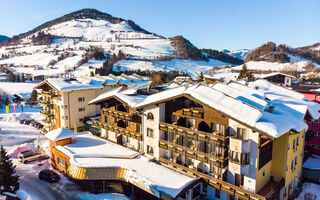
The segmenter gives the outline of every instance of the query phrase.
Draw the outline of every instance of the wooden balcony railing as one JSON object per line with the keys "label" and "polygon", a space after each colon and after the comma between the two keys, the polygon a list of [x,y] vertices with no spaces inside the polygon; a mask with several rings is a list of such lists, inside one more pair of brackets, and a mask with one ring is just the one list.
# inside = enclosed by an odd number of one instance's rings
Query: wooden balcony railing
{"label": "wooden balcony railing", "polygon": [[47,101],[41,100],[43,101],[39,101],[40,104],[44,106],[48,106],[52,107],[53,106],[53,102],[51,101]]}
{"label": "wooden balcony railing", "polygon": [[119,127],[109,124],[105,123],[101,123],[103,122],[97,120],[93,120],[93,126],[96,126],[107,130],[112,131],[119,134],[128,136],[129,137],[137,139],[139,141],[143,140],[142,139],[142,134],[138,132],[133,132],[121,127]]}
{"label": "wooden balcony railing", "polygon": [[228,164],[228,159],[227,154],[226,154],[219,156],[216,154],[205,153],[200,151],[195,150],[188,147],[183,146],[178,144],[175,144],[171,142],[165,140],[159,139],[159,147],[161,148],[170,150],[179,154],[186,154],[188,158],[196,159],[197,160],[207,163],[209,163],[209,161],[214,161],[214,165],[218,167],[223,168],[227,166]]}
{"label": "wooden balcony railing", "polygon": [[58,94],[56,92],[48,91],[42,91],[41,95],[44,96],[48,96],[53,98],[54,97],[58,97]]}
{"label": "wooden balcony railing", "polygon": [[42,114],[49,117],[53,117],[55,115],[51,112],[46,110],[40,110],[40,114]]}
{"label": "wooden balcony railing", "polygon": [[269,199],[264,196],[248,191],[240,187],[234,185],[222,180],[218,179],[206,174],[200,172],[194,169],[186,167],[176,163],[163,158],[159,158],[160,162],[189,173],[191,173],[196,176],[201,178],[209,184],[217,189],[225,192],[231,195],[240,199],[244,199],[248,200],[252,199],[253,200],[265,200]]}
{"label": "wooden balcony railing", "polygon": [[163,122],[159,122],[159,130],[170,132],[170,131],[182,136],[184,136],[192,139],[197,140],[208,142],[211,142],[216,144],[219,146],[223,147],[227,147],[229,144],[228,137],[222,136],[215,133],[209,133],[184,127],[167,123]]}
{"label": "wooden balcony railing", "polygon": [[193,107],[195,108],[183,108],[182,111],[182,115],[193,117],[202,118],[204,117],[204,113],[203,108],[199,108]]}
{"label": "wooden balcony railing", "polygon": [[108,108],[104,108],[102,109],[104,114],[114,117],[121,119],[128,120],[132,120],[132,114],[126,112],[115,110],[113,110]]}

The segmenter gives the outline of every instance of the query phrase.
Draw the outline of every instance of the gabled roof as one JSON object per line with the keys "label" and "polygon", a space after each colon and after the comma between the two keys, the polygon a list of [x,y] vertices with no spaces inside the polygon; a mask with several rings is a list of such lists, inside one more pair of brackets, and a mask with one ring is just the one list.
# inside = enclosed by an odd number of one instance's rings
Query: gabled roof
{"label": "gabled roof", "polygon": [[73,138],[75,137],[75,133],[71,130],[66,128],[60,128],[56,129],[47,133],[45,136],[45,137],[54,142],[61,140],[67,139],[69,138]]}
{"label": "gabled roof", "polygon": [[266,78],[278,75],[280,75],[296,79],[297,78],[291,75],[286,74],[279,72],[274,72],[272,73],[266,74],[262,74],[257,77],[264,79],[265,78]]}

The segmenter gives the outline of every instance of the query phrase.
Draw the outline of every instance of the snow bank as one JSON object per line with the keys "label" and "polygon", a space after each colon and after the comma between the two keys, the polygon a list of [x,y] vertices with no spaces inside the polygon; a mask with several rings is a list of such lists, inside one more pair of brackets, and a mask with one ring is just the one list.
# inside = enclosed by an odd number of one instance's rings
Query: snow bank
{"label": "snow bank", "polygon": [[5,121],[10,122],[17,122],[21,120],[31,120],[32,118],[30,114],[28,113],[9,113],[6,119],[5,120]]}
{"label": "snow bank", "polygon": [[25,150],[31,150],[36,151],[37,149],[36,144],[32,143],[26,143],[16,146],[8,152],[8,155],[12,156],[10,157],[13,158],[17,158],[18,153]]}
{"label": "snow bank", "polygon": [[18,195],[16,196],[22,200],[39,200],[39,198],[32,196],[22,189],[19,189],[16,194]]}
{"label": "snow bank", "polygon": [[303,200],[307,199],[306,196],[312,197],[310,198],[309,199],[320,200],[320,185],[312,183],[309,183],[307,182],[303,184],[303,188],[301,192],[298,197],[298,198],[294,199],[297,200]]}

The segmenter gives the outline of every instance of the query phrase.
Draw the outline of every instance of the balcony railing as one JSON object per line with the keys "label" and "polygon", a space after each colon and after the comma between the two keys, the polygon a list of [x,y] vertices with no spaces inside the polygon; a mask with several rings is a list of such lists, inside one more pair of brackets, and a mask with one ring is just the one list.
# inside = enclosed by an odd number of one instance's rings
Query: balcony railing
{"label": "balcony railing", "polygon": [[55,97],[58,97],[58,94],[56,92],[48,91],[42,91],[41,95],[46,96],[53,97],[51,98]]}
{"label": "balcony railing", "polygon": [[96,126],[107,130],[112,131],[119,134],[128,136],[129,137],[136,139],[139,141],[143,140],[142,139],[142,134],[138,132],[133,132],[121,127],[119,127],[109,124],[105,123],[101,123],[103,122],[97,120],[93,120],[93,126]]}
{"label": "balcony railing", "polygon": [[228,158],[223,156],[227,156],[227,154],[222,155],[220,156],[216,153],[210,154],[212,153],[206,153],[196,150],[177,144],[164,140],[160,139],[159,142],[159,147],[165,149],[167,149],[179,154],[186,154],[188,158],[196,159],[197,160],[207,163],[211,160],[211,161],[215,161],[214,164],[216,166],[222,168],[226,167],[228,164]]}
{"label": "balcony railing", "polygon": [[160,162],[168,165],[186,172],[194,174],[194,175],[203,179],[209,184],[217,189],[227,193],[231,195],[240,199],[246,199],[251,200],[249,199],[258,200],[267,200],[268,198],[264,196],[248,191],[242,188],[221,180],[208,175],[197,171],[197,170],[186,167],[176,163],[163,158],[159,158]]}
{"label": "balcony railing", "polygon": [[132,120],[132,114],[130,114],[126,112],[115,110],[114,110],[107,108],[103,108],[102,111],[103,109],[103,113],[108,115],[114,117],[121,119],[128,120]]}
{"label": "balcony railing", "polygon": [[218,145],[222,147],[227,147],[229,143],[228,139],[230,138],[226,137],[223,136],[219,135],[218,135],[215,133],[209,133],[184,127],[167,123],[163,122],[159,122],[159,130],[165,131],[168,132],[174,132],[179,135],[188,137],[189,138],[202,141],[209,142],[209,141]]}
{"label": "balcony railing", "polygon": [[40,110],[40,113],[44,115],[49,117],[53,117],[55,115],[51,112],[46,110]]}
{"label": "balcony railing", "polygon": [[47,101],[41,100],[43,101],[39,101],[40,104],[44,106],[53,106],[53,102],[51,101]]}
{"label": "balcony railing", "polygon": [[196,107],[192,108],[183,108],[182,111],[182,115],[193,117],[202,118],[204,117],[204,113],[203,108],[199,108]]}

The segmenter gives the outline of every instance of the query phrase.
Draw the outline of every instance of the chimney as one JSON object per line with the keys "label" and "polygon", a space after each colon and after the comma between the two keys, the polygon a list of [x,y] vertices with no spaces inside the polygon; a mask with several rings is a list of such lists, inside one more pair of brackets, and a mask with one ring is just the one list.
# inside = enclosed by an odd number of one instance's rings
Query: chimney
{"label": "chimney", "polygon": [[274,113],[274,109],[275,107],[271,105],[269,107],[269,111],[270,113]]}

